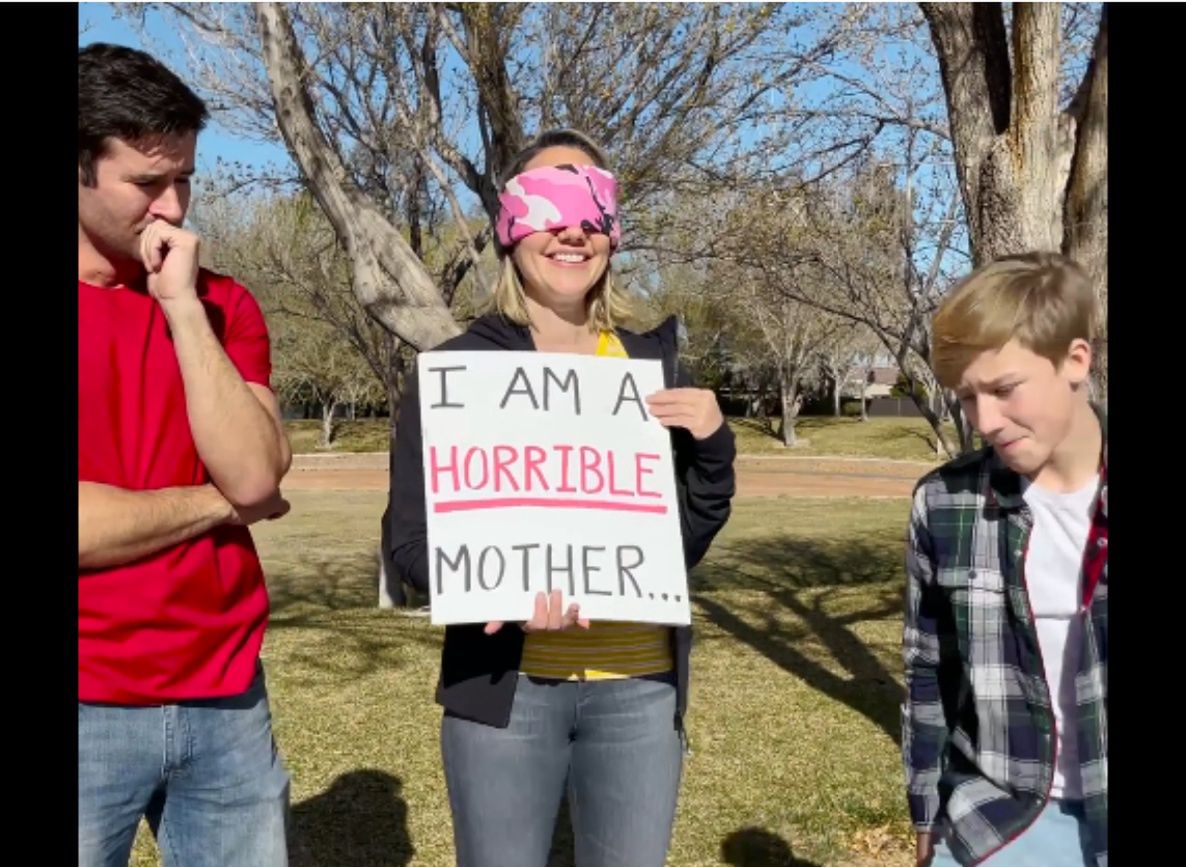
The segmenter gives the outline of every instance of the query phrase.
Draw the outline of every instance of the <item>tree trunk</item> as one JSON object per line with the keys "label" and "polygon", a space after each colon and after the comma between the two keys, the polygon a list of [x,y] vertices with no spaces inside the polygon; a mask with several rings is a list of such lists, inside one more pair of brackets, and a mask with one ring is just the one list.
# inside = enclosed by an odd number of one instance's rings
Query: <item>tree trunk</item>
{"label": "tree trunk", "polygon": [[833,393],[834,417],[840,417],[841,413],[841,382],[838,376],[834,378]]}
{"label": "tree trunk", "polygon": [[957,173],[968,218],[973,261],[978,266],[1004,255],[1034,250],[1059,250],[1062,238],[1062,206],[1073,143],[1067,137],[1057,108],[1060,24],[1058,4],[1013,4],[1013,64],[1010,60],[1002,7],[998,4],[923,3],[921,7],[929,23],[945,89]]}
{"label": "tree trunk", "polygon": [[459,332],[439,290],[398,229],[385,219],[357,188],[336,152],[317,124],[312,100],[305,85],[306,62],[285,9],[278,3],[260,3],[255,10],[261,38],[263,59],[271,87],[278,127],[307,184],[333,226],[352,262],[353,292],[364,309],[383,326],[420,350],[434,346]]}
{"label": "tree trunk", "polygon": [[321,447],[327,449],[331,448],[334,434],[334,416],[338,403],[337,399],[330,399],[321,401],[321,416],[322,426]]}
{"label": "tree trunk", "polygon": [[794,447],[797,441],[795,427],[798,413],[801,403],[801,396],[797,395],[798,389],[797,375],[792,374],[782,374],[779,378],[781,401],[781,424],[779,434],[784,447]]}
{"label": "tree trunk", "polygon": [[975,446],[974,433],[968,420],[964,415],[959,400],[954,398],[946,403],[953,423],[956,429],[960,444],[961,452],[966,453],[972,451]]}
{"label": "tree trunk", "polygon": [[394,454],[399,414],[402,401],[402,394],[405,375],[405,360],[403,355],[400,351],[400,339],[391,333],[387,334],[388,350],[387,354],[389,361],[383,375],[388,408],[390,428],[390,451]]}
{"label": "tree trunk", "polygon": [[[904,378],[908,396],[926,420],[935,435],[937,444],[941,446],[948,456],[954,457],[963,452],[962,448],[957,452],[957,445],[943,428],[941,416],[935,411],[928,398],[924,397],[918,381],[914,376],[910,374],[905,363],[907,347],[901,347],[896,359],[900,373]],[[963,445],[963,436],[961,432],[960,444]]]}
{"label": "tree trunk", "polygon": [[[1091,276],[1104,322],[1107,287],[1107,6],[1103,8],[1090,62],[1067,111],[1059,111],[1060,4],[1013,3],[1012,59],[1001,4],[921,3],[937,53],[945,91],[957,173],[968,222],[974,264],[978,266],[1001,256],[1035,250],[1060,250],[1083,266]],[[1097,400],[1106,400],[1106,327],[1102,327],[1093,378]]]}
{"label": "tree trunk", "polygon": [[398,425],[398,420],[400,408],[402,401],[402,393],[397,383],[390,379],[385,380],[387,403],[389,416],[391,448],[394,452],[396,434]]}
{"label": "tree trunk", "polygon": [[949,457],[954,457],[963,452],[961,435],[961,443],[955,443],[943,428],[941,420],[927,402],[912,392],[910,396],[913,401],[931,427],[936,437],[937,442]]}
{"label": "tree trunk", "polygon": [[[1087,269],[1095,287],[1102,325],[1106,309],[1108,288],[1107,249],[1107,146],[1108,72],[1107,5],[1102,11],[1091,63],[1070,110],[1070,114],[1078,118],[1078,132],[1067,190],[1064,217],[1066,228],[1062,251]],[[1106,330],[1101,328],[1093,370],[1092,382],[1095,399],[1106,404],[1107,382],[1107,345]]]}

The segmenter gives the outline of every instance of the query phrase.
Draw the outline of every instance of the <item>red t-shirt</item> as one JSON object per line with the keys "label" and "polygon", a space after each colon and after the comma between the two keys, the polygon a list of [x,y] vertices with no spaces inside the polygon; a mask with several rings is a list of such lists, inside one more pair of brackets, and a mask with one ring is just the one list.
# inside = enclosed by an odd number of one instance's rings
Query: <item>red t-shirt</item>
{"label": "red t-shirt", "polygon": [[[79,700],[139,705],[239,694],[251,684],[268,617],[268,600],[258,556],[247,527],[226,525],[128,564],[79,572]],[[143,290],[98,287],[79,281],[79,479],[136,491],[205,484],[210,478],[197,453],[188,422],[184,388],[175,352],[160,305]],[[214,331],[232,363],[247,382],[268,385],[271,372],[268,335],[260,308],[248,291],[228,277],[201,270],[197,286]]]}

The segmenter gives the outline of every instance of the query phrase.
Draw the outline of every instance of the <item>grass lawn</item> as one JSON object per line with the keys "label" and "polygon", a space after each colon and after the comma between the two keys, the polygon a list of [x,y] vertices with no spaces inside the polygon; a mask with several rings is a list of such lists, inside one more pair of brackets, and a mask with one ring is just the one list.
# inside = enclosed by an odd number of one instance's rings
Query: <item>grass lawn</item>
{"label": "grass lawn", "polygon": [[[730,418],[730,422],[737,437],[739,452],[751,454],[775,454],[813,456],[848,456],[935,462],[937,458],[934,433],[923,418],[871,418],[863,423],[859,418],[820,416],[800,417],[795,428],[800,443],[789,449],[761,423],[753,419]],[[954,437],[954,428],[948,424],[947,433]]]}
{"label": "grass lawn", "polygon": [[[742,500],[707,559],[692,575],[695,628],[689,732],[691,740],[669,865],[827,866],[907,865],[910,839],[898,746],[899,658],[903,531],[908,500]],[[440,709],[433,702],[441,632],[423,620],[376,607],[375,547],[383,493],[295,491],[292,514],[278,523],[257,525],[256,537],[269,579],[274,614],[264,649],[276,735],[292,776],[293,865],[452,865],[453,859],[450,821],[438,747]],[[132,864],[156,865],[155,845],[142,825]],[[552,864],[572,864],[561,842]]]}
{"label": "grass lawn", "polygon": [[[777,454],[811,456],[834,455],[924,461],[936,461],[934,435],[924,420],[905,418],[874,418],[864,422],[854,418],[822,416],[801,418],[796,427],[797,434],[805,442],[792,449],[785,448],[778,439],[756,420],[731,418],[730,422],[737,436],[739,451],[744,454]],[[330,452],[357,452],[386,451],[389,443],[388,422],[385,418],[337,422],[334,445]],[[310,453],[326,451],[320,448],[321,424],[315,420],[298,420],[286,422],[294,453]]]}
{"label": "grass lawn", "polygon": [[[336,421],[333,445],[328,451],[353,453],[362,452],[388,451],[390,441],[390,426],[387,418]],[[285,422],[293,452],[297,454],[323,452],[328,450],[321,448],[322,423],[318,420],[290,420]]]}

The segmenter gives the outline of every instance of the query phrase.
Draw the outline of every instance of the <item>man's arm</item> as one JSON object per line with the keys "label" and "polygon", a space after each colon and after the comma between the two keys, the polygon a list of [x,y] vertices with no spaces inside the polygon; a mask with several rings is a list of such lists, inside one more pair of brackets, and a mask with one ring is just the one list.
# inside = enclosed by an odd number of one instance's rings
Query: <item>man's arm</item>
{"label": "man's arm", "polygon": [[903,710],[902,752],[906,776],[908,805],[917,836],[916,860],[919,865],[928,863],[931,853],[931,835],[939,815],[940,802],[939,787],[942,759],[949,733],[941,699],[939,676],[941,656],[938,610],[943,601],[934,581],[934,548],[928,525],[925,487],[916,488],[910,521],[906,560],[907,574],[906,607],[903,632],[903,654],[905,666],[906,695]]}
{"label": "man's arm", "polygon": [[245,381],[214,333],[197,291],[198,237],[159,220],[142,232],[142,257],[148,273],[148,289],[160,304],[170,328],[185,389],[187,412],[196,449],[215,486],[236,507],[250,507],[265,503],[275,496],[280,482],[291,464],[291,451],[283,428],[277,399],[266,386]]}
{"label": "man's arm", "polygon": [[212,484],[143,491],[134,491],[92,482],[79,482],[79,569],[96,569],[126,564],[197,536],[225,523],[250,524],[260,519],[279,517],[288,511],[288,504],[277,494],[270,500],[252,510],[237,510]]}
{"label": "man's arm", "polygon": [[277,400],[270,390],[259,384],[245,382],[227,356],[212,330],[201,302],[195,298],[192,306],[171,309],[169,319],[185,389],[187,412],[196,449],[213,482],[233,504],[250,506],[264,501],[274,494],[291,462],[291,451],[282,427]]}

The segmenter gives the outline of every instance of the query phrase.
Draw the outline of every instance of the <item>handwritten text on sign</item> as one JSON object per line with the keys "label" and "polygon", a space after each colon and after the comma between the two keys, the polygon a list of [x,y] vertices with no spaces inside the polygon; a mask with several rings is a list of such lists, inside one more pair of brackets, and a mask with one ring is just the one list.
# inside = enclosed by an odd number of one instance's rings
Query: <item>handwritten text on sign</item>
{"label": "handwritten text on sign", "polygon": [[660,361],[530,352],[429,352],[418,356],[432,612],[436,624],[526,620],[531,616],[536,592],[558,589],[590,619],[688,624],[690,615],[669,435],[647,410],[644,398],[664,388]]}

